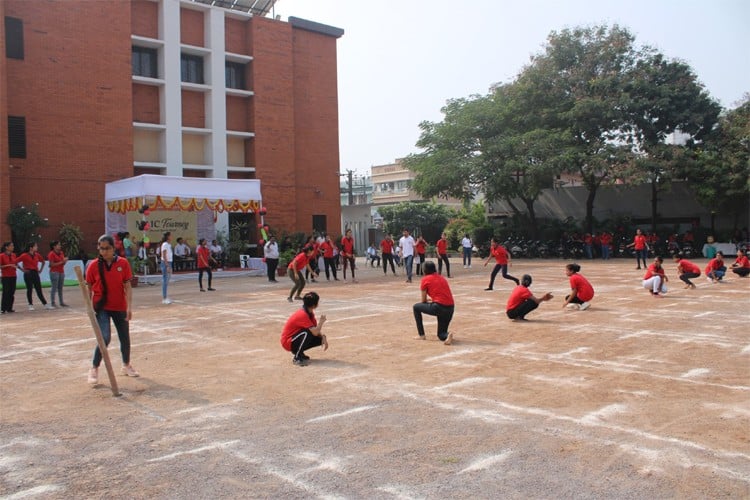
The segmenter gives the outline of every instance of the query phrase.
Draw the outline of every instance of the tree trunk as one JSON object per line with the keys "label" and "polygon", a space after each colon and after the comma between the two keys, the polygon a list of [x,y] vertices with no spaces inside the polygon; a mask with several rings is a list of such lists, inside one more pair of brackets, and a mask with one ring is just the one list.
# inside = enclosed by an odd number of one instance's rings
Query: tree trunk
{"label": "tree trunk", "polygon": [[654,177],[651,182],[651,219],[652,217],[651,225],[651,229],[652,233],[656,233],[657,222],[658,198],[659,189],[658,186],[658,180]]}
{"label": "tree trunk", "polygon": [[585,224],[585,232],[592,234],[594,233],[593,226],[593,214],[594,202],[596,195],[598,185],[588,185],[588,195],[586,201],[586,216],[584,226]]}
{"label": "tree trunk", "polygon": [[531,230],[532,238],[536,240],[538,232],[537,233],[538,226],[535,214],[534,205],[534,199],[523,199],[524,202],[527,208],[531,225]]}

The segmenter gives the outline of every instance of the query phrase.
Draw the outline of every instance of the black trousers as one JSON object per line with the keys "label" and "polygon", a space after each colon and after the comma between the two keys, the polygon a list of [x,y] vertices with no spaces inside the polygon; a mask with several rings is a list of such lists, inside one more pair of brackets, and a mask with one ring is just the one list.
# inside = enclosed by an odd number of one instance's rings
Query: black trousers
{"label": "black trousers", "polygon": [[279,261],[279,259],[266,258],[267,276],[269,281],[276,281],[276,273]]}
{"label": "black trousers", "polygon": [[750,273],[750,268],[743,268],[737,267],[739,268],[733,268],[732,271],[733,272],[742,277],[748,276]]}
{"label": "black trousers", "polygon": [[416,266],[416,275],[422,275],[423,273],[423,265],[425,261],[425,254],[423,253],[419,254],[419,252],[417,255],[419,259],[419,261],[417,265]]}
{"label": "black trousers", "polygon": [[332,273],[334,279],[337,280],[337,274],[336,257],[324,257],[324,262],[326,278],[329,279]]}
{"label": "black trousers", "polygon": [[450,263],[447,254],[438,254],[438,273],[442,275],[442,270],[443,262],[445,262],[447,274],[448,277],[450,277]]}
{"label": "black trousers", "polygon": [[514,281],[518,286],[519,282],[518,279],[508,274],[507,272],[508,264],[496,264],[492,271],[491,276],[490,282],[488,288],[493,288],[495,279],[498,272],[502,271],[502,277],[509,280]]}
{"label": "black trousers", "polygon": [[300,359],[304,352],[304,351],[313,347],[317,347],[322,345],[322,337],[313,335],[307,328],[292,336],[291,351],[295,359]]}
{"label": "black trousers", "polygon": [[33,305],[32,296],[33,291],[35,291],[43,306],[44,305],[48,304],[42,292],[40,277],[38,271],[34,270],[29,271],[24,273],[24,280],[26,287],[26,292],[28,304]]}
{"label": "black trousers", "polygon": [[511,319],[524,319],[526,314],[532,311],[538,307],[538,303],[530,298],[515,308],[506,312],[507,316]]}
{"label": "black trousers", "polygon": [[696,278],[700,276],[700,273],[687,273],[687,272],[679,275],[679,279],[688,285],[693,285],[693,283],[689,280],[692,278]]}
{"label": "black trousers", "polygon": [[387,274],[387,269],[389,261],[390,263],[391,269],[394,275],[395,275],[395,271],[393,255],[392,253],[383,253],[382,258],[384,274]]}
{"label": "black trousers", "polygon": [[1,310],[4,312],[9,312],[13,310],[14,298],[16,287],[17,278],[14,276],[12,277],[2,277],[1,281],[3,286],[2,297],[2,305]]}
{"label": "black trousers", "polygon": [[199,268],[199,273],[198,277],[199,285],[200,289],[203,289],[203,276],[204,272],[207,273],[208,288],[212,288],[212,272],[209,266],[204,268]]}
{"label": "black trousers", "polygon": [[413,311],[419,336],[425,336],[425,332],[423,323],[422,314],[425,314],[437,317],[437,336],[442,340],[446,340],[448,335],[448,328],[454,313],[454,306],[446,306],[434,302],[426,303],[419,302],[413,305]]}

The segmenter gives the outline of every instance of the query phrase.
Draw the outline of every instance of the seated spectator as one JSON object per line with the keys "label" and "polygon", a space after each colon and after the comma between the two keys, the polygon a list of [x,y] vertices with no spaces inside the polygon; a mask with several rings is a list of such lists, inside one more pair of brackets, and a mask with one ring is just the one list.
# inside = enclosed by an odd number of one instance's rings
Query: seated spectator
{"label": "seated spectator", "polygon": [[189,246],[184,239],[180,237],[181,238],[177,238],[177,244],[174,251],[174,262],[175,270],[177,271],[186,269],[189,266],[188,262],[191,257],[192,252]]}
{"label": "seated spectator", "polygon": [[211,256],[215,261],[212,265],[219,268],[223,267],[224,261],[224,255],[222,247],[218,244],[217,240],[213,239],[209,247],[210,253],[211,251]]}
{"label": "seated spectator", "polygon": [[380,266],[381,257],[378,254],[378,252],[374,244],[371,244],[367,250],[367,259],[370,261],[371,267]]}

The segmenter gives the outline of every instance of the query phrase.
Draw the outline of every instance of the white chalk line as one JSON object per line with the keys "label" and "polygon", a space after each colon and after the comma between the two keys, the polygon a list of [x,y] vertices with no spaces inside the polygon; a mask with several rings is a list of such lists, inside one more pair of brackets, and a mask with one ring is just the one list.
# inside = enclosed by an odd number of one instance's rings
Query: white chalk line
{"label": "white chalk line", "polygon": [[232,441],[218,442],[204,446],[188,450],[176,452],[147,460],[147,462],[157,462],[175,459],[187,455],[196,455],[208,451],[223,450],[233,446],[240,442],[240,440],[230,440]]}
{"label": "white chalk line", "polygon": [[709,311],[694,315],[693,314],[693,318],[699,318],[715,314],[715,311]]}
{"label": "white chalk line", "polygon": [[58,485],[39,485],[29,489],[17,492],[11,495],[2,497],[5,500],[15,500],[22,499],[34,496],[43,495],[51,493],[62,490],[64,488]]}
{"label": "white chalk line", "polygon": [[711,371],[711,370],[704,368],[696,368],[688,371],[681,375],[682,378],[691,378],[700,377],[706,375],[708,375]]}
{"label": "white chalk line", "polygon": [[327,420],[338,418],[350,415],[367,411],[378,408],[378,405],[367,405],[365,406],[357,407],[341,412],[317,417],[307,420],[306,423],[314,423]]}
{"label": "white chalk line", "polygon": [[469,464],[466,468],[458,472],[458,474],[463,474],[488,469],[507,460],[512,455],[511,451],[507,450],[495,455],[485,456],[478,459]]}

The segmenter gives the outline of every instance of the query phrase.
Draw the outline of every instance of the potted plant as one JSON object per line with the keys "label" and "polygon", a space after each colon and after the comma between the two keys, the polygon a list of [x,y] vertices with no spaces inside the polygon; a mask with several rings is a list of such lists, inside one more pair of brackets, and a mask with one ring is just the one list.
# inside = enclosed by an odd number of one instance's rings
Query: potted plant
{"label": "potted plant", "polygon": [[137,273],[142,271],[143,264],[143,260],[134,255],[130,257],[126,257],[130,265],[133,275],[131,279],[131,287],[138,287],[138,278]]}

